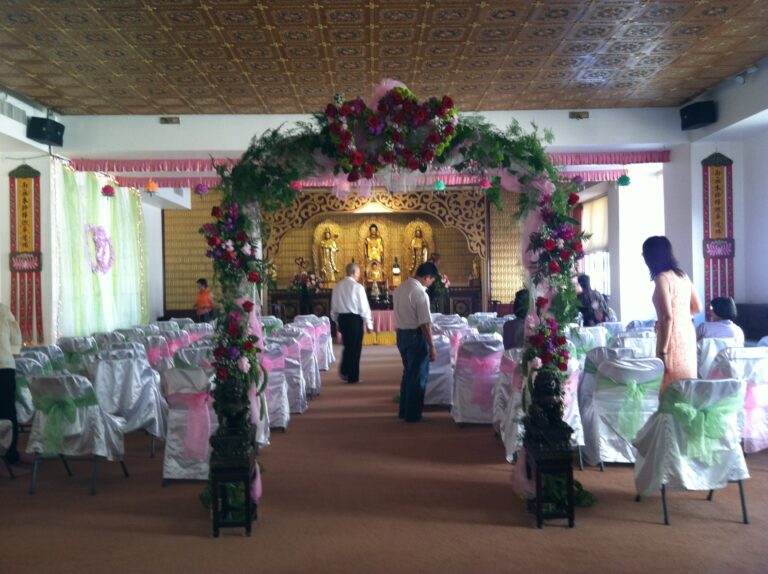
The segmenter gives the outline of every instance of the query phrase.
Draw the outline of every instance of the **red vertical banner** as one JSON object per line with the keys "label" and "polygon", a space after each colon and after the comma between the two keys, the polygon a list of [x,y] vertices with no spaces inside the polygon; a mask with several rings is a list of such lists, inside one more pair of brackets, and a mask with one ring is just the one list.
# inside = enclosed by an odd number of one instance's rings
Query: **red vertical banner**
{"label": "red vertical banner", "polygon": [[734,297],[734,258],[735,248],[733,234],[733,217],[732,160],[720,153],[715,153],[702,160],[703,172],[704,226],[703,255],[705,260],[705,304],[709,318],[709,304],[713,298],[724,296]]}
{"label": "red vertical banner", "polygon": [[42,313],[41,270],[42,263],[40,234],[40,173],[28,165],[22,165],[9,173],[10,201],[10,224],[11,236],[10,241],[11,301],[10,307],[19,324],[25,343],[40,343],[44,341]]}

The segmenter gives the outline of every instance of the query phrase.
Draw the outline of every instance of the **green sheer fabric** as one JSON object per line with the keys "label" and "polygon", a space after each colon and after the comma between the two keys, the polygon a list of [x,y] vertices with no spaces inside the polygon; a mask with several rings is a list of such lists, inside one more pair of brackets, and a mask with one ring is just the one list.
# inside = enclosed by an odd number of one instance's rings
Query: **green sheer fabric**
{"label": "green sheer fabric", "polygon": [[[101,188],[110,181],[106,176],[88,172],[76,172],[57,161],[54,165],[53,213],[59,265],[55,273],[59,291],[58,331],[60,336],[75,336],[106,331],[148,322],[148,284],[146,274],[146,257],[143,246],[145,231],[140,194],[125,188],[115,187],[115,197],[108,198],[101,195]],[[94,272],[89,261],[95,258],[95,244],[87,229],[88,224],[102,227],[110,239],[114,252],[114,261],[111,268],[105,273]]]}
{"label": "green sheer fabric", "polygon": [[625,390],[625,397],[618,414],[618,422],[619,430],[627,440],[633,440],[643,423],[643,417],[642,408],[645,395],[650,392],[658,393],[662,382],[662,377],[639,384],[635,381],[629,381],[625,383],[620,383],[601,373],[598,377],[598,388],[607,389],[614,389],[622,386]]}
{"label": "green sheer fabric", "polygon": [[47,419],[43,433],[42,440],[44,454],[59,454],[64,440],[64,432],[67,425],[75,421],[78,409],[98,404],[95,392],[91,389],[85,394],[76,398],[47,395],[33,398],[33,403],[36,409],[46,415]]}
{"label": "green sheer fabric", "polygon": [[728,429],[726,417],[739,412],[743,407],[743,396],[733,395],[713,404],[702,408],[698,408],[689,402],[682,394],[672,387],[668,387],[662,395],[659,408],[659,412],[670,414],[676,419],[686,432],[687,436],[687,456],[697,459],[709,464],[713,461],[718,446]]}

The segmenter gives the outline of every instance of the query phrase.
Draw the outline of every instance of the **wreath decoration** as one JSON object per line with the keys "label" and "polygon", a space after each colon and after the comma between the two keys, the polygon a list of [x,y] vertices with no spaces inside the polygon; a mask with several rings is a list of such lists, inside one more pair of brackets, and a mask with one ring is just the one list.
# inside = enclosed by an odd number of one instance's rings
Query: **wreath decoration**
{"label": "wreath decoration", "polygon": [[84,237],[86,257],[92,272],[95,273],[106,274],[111,268],[113,264],[115,255],[113,245],[106,231],[103,227],[95,225],[86,224]]}

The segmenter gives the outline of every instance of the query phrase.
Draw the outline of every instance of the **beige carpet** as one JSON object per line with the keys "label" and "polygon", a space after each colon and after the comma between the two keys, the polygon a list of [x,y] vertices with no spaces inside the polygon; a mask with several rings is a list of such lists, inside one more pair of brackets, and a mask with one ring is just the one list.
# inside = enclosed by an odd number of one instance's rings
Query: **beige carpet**
{"label": "beige carpet", "polygon": [[243,537],[240,529],[224,529],[221,539],[211,539],[209,516],[197,500],[202,483],[176,483],[161,487],[162,450],[156,459],[147,458],[148,438],[137,433],[127,437],[127,463],[132,477],[124,479],[117,464],[104,464],[97,497],[88,496],[90,465],[74,462],[75,477],[68,479],[61,464],[49,462],[42,466],[38,494],[28,495],[29,465],[22,466],[16,482],[0,475],[0,505],[2,511],[0,572],[102,573],[297,572],[331,573],[420,572],[451,573],[534,572],[640,572],[755,573],[768,571],[765,531],[768,514],[768,452],[748,457],[752,479],[745,484],[752,525],[742,525],[736,484],[717,492],[712,503],[705,500],[706,493],[670,493],[671,527],[663,526],[659,496],[635,504],[631,466],[609,466],[604,474],[593,468],[575,474],[600,500],[594,508],[577,510],[576,529],[567,529],[563,520],[552,521],[540,531],[511,487],[511,466],[504,462],[502,445],[487,425],[459,429],[445,412],[430,412],[428,422],[408,425],[398,420],[392,398],[399,390],[400,363],[395,347],[364,347],[361,385],[343,385],[334,372],[325,373],[322,394],[304,415],[293,416],[287,434],[272,434],[272,444],[262,450],[264,495],[252,538]]}

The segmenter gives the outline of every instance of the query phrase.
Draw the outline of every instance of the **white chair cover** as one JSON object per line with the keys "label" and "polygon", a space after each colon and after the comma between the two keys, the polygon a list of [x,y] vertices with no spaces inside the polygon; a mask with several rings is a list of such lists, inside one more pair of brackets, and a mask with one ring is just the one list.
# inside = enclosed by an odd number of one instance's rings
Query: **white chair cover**
{"label": "white chair cover", "polygon": [[479,334],[476,328],[467,326],[469,325],[460,323],[458,324],[445,324],[433,327],[433,333],[437,335],[442,335],[447,336],[451,345],[452,357],[452,362],[455,364],[460,344],[465,337]]}
{"label": "white chair cover", "polygon": [[177,322],[173,320],[167,321],[157,321],[151,324],[156,326],[160,333],[167,331],[179,331],[181,328]]}
{"label": "white chair cover", "polygon": [[432,314],[433,325],[441,327],[450,327],[465,328],[469,327],[467,319],[457,314],[450,315]]}
{"label": "white chair cover", "polygon": [[29,358],[34,360],[41,364],[44,374],[52,374],[54,371],[49,357],[44,353],[40,351],[28,350],[23,346],[20,352],[20,357],[25,358]]}
{"label": "white chair cover", "polygon": [[453,389],[453,379],[454,373],[452,363],[452,351],[449,339],[443,335],[433,335],[433,342],[435,346],[437,357],[434,362],[430,362],[429,369],[429,375],[425,393],[424,404],[429,406],[436,405],[452,405]]}
{"label": "white chair cover", "polygon": [[273,343],[280,345],[283,354],[285,366],[284,371],[284,375],[286,379],[288,400],[290,413],[302,413],[306,411],[308,407],[306,396],[306,385],[303,373],[301,357],[301,349],[297,340],[293,337],[276,335],[265,338],[265,344],[268,345]]}
{"label": "white chair cover", "polygon": [[601,323],[598,325],[604,328],[608,331],[610,338],[620,333],[625,332],[625,323],[618,321],[608,321]]}
{"label": "white chair cover", "polygon": [[149,335],[144,340],[144,344],[149,362],[153,369],[161,373],[166,369],[173,368],[172,356],[167,342],[165,338],[159,335]]}
{"label": "white chair cover", "polygon": [[145,325],[139,325],[134,327],[141,330],[144,336],[158,335],[161,332],[158,326],[154,324],[147,324]]}
{"label": "white chair cover", "polygon": [[273,331],[280,328],[284,325],[283,321],[277,317],[270,315],[260,316],[260,319],[265,336],[270,336]]}
{"label": "white chair cover", "polygon": [[659,391],[664,371],[664,364],[657,358],[627,358],[603,360],[597,368],[596,386],[592,390],[592,410],[586,409],[582,413],[586,442],[584,453],[586,461],[591,464],[603,462],[633,463],[635,459],[635,451],[632,442],[640,428],[657,409]]}
{"label": "white chair cover", "polygon": [[92,335],[95,339],[99,348],[102,349],[106,348],[112,343],[119,342],[123,342],[126,340],[125,336],[118,332],[114,331],[110,332],[103,332],[93,333]]}
{"label": "white chair cover", "polygon": [[261,364],[267,374],[267,386],[266,395],[270,426],[274,428],[287,429],[290,418],[290,406],[287,382],[285,374],[285,359],[281,345],[274,343],[268,343],[260,356]]}
{"label": "white chair cover", "polygon": [[768,335],[764,336],[758,341],[757,346],[768,346]]}
{"label": "white chair cover", "polygon": [[576,351],[576,355],[582,365],[588,352],[595,348],[608,346],[608,342],[609,338],[607,329],[599,325],[590,327],[577,327],[566,330],[566,337],[575,345]]}
{"label": "white chair cover", "polygon": [[478,312],[470,314],[467,318],[467,322],[469,326],[476,327],[481,323],[488,320],[497,318],[497,312]]}
{"label": "white chair cover", "polygon": [[627,325],[627,331],[640,330],[646,330],[655,331],[656,320],[651,319],[649,320],[634,320],[630,321]]}
{"label": "white chair cover", "polygon": [[479,333],[497,333],[503,336],[504,324],[516,317],[513,315],[508,315],[503,317],[499,317],[481,322],[476,326]]}
{"label": "white chair cover", "polygon": [[212,338],[215,332],[212,324],[208,323],[194,323],[185,325],[185,329],[189,335],[191,343],[194,343],[198,341]]}
{"label": "white chair cover", "polygon": [[656,333],[651,331],[629,331],[617,335],[610,341],[610,346],[614,348],[619,348],[621,347],[633,349],[635,358],[652,358],[656,356]]}
{"label": "white chair cover", "polygon": [[196,345],[179,349],[174,356],[174,366],[177,368],[192,368],[201,367],[208,375],[213,375],[214,370],[213,363],[213,345]]}
{"label": "white chair cover", "polygon": [[[501,359],[499,379],[493,390],[493,411],[492,424],[496,433],[501,437],[506,449],[509,436],[509,427],[516,426],[521,421],[517,420],[518,411],[522,413],[521,401],[523,382],[521,364],[524,352],[523,348],[513,348],[504,351]],[[508,451],[507,461],[512,461],[512,456],[517,448]],[[514,399],[518,403],[514,408],[510,408],[510,403]]]}
{"label": "white chair cover", "polygon": [[163,479],[178,479],[207,480],[209,476],[209,439],[218,427],[218,420],[213,409],[208,375],[200,368],[181,369],[169,368],[162,373],[163,385],[168,397],[168,425],[163,466]]}
{"label": "white chair cover", "polygon": [[115,332],[123,335],[126,341],[139,341],[144,338],[144,333],[142,329],[137,327],[131,327],[129,328],[125,328],[115,329]]}
{"label": "white chair cover", "polygon": [[188,317],[174,318],[173,317],[169,320],[178,323],[180,329],[186,330],[187,326],[195,324],[195,321],[191,318]]}
{"label": "white chair cover", "polygon": [[49,345],[42,345],[28,346],[24,347],[25,352],[36,351],[44,353],[49,358],[51,366],[54,372],[65,372],[67,368],[64,352],[58,345],[51,344]]}
{"label": "white chair cover", "polygon": [[178,350],[189,346],[191,342],[189,335],[186,330],[178,330],[174,331],[161,331],[160,337],[161,335],[167,341],[170,356],[173,357]]}
{"label": "white chair cover", "polygon": [[273,336],[285,336],[293,338],[299,344],[302,370],[306,386],[307,397],[313,397],[319,395],[321,386],[321,382],[320,373],[312,337],[305,329],[289,325],[287,325],[273,332]]}
{"label": "white chair cover", "polygon": [[504,351],[502,337],[495,333],[466,336],[460,343],[454,374],[454,396],[451,414],[456,423],[469,423],[492,424],[493,410],[492,390],[498,380],[501,357]]}
{"label": "white chair cover", "polygon": [[326,316],[322,316],[321,319],[323,323],[323,330],[321,339],[323,342],[324,340],[328,364],[331,365],[336,362],[335,354],[333,348],[333,341],[331,329],[331,323],[330,318]]}
{"label": "white chair cover", "polygon": [[15,359],[16,369],[16,392],[15,397],[17,420],[19,424],[27,424],[31,422],[35,411],[31,392],[29,388],[29,378],[33,376],[40,376],[44,374],[43,366],[37,361],[29,357],[22,357]]}
{"label": "white chair cover", "polygon": [[636,449],[635,478],[636,490],[639,495],[649,495],[660,489],[662,485],[675,490],[706,490],[724,488],[728,482],[750,478],[740,443],[740,416],[746,388],[744,382],[734,379],[711,381],[710,380],[677,380],[665,389],[658,412],[653,415],[638,434],[634,442]]}
{"label": "white chair cover", "polygon": [[728,348],[719,352],[713,364],[710,374],[710,379],[734,378],[746,383],[746,395],[744,406],[743,444],[745,453],[754,453],[768,448],[768,346],[745,348]]}
{"label": "white chair cover", "polygon": [[95,338],[90,336],[85,337],[63,337],[59,339],[57,343],[62,350],[65,356],[65,361],[69,372],[83,375],[87,372],[88,364],[94,360],[95,356],[99,349]]}
{"label": "white chair cover", "polygon": [[293,325],[304,328],[312,337],[318,364],[318,368],[322,371],[327,371],[331,367],[328,361],[327,348],[327,341],[323,340],[324,325],[323,321],[315,315],[299,315],[294,318]]}
{"label": "white chair cover", "polygon": [[723,349],[728,348],[740,347],[735,338],[702,338],[697,343],[698,369],[698,375],[699,379],[709,379],[710,372],[717,354]]}
{"label": "white chair cover", "polygon": [[[112,461],[124,459],[123,429],[125,422],[122,418],[107,413],[100,407],[92,385],[87,378],[77,375],[53,375],[49,376],[30,377],[29,386],[37,409],[28,441],[26,452],[50,455],[62,454],[68,456],[98,455]],[[66,417],[64,413],[71,408],[73,421]]]}

